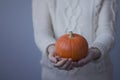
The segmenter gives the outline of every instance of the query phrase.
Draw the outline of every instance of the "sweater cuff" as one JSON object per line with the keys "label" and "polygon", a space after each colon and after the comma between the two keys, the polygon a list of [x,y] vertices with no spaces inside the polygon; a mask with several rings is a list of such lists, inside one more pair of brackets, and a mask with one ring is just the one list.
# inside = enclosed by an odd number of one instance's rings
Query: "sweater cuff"
{"label": "sweater cuff", "polygon": [[48,56],[49,54],[49,47],[51,46],[55,46],[55,43],[52,43],[48,45],[46,49],[46,52]]}
{"label": "sweater cuff", "polygon": [[105,55],[106,51],[107,51],[105,47],[102,43],[96,42],[97,43],[93,43],[90,47],[95,47],[99,49],[101,53],[101,54],[100,58],[94,61],[94,62],[98,62],[102,60]]}
{"label": "sweater cuff", "polygon": [[52,41],[50,42],[46,44],[45,43],[44,49],[44,53],[48,54],[48,48],[51,44],[55,44],[55,41]]}

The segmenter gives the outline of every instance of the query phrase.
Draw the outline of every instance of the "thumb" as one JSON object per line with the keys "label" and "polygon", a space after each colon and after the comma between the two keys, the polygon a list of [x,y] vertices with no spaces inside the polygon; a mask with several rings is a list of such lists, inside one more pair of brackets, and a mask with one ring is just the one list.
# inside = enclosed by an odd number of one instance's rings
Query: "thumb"
{"label": "thumb", "polygon": [[52,63],[56,63],[57,61],[56,57],[55,57],[54,53],[49,53],[48,57],[49,59]]}

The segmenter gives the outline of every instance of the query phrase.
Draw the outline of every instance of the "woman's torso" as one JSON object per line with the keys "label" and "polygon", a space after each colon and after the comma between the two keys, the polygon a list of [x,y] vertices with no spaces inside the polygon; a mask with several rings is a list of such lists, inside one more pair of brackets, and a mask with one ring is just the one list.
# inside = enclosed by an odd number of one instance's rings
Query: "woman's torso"
{"label": "woman's torso", "polygon": [[[69,32],[70,31],[72,31],[82,35],[86,38],[90,46],[94,40],[96,36],[96,31],[98,27],[98,23],[99,11],[102,6],[101,4],[103,0],[47,0],[49,9],[50,11],[51,21],[52,19],[53,30],[55,34],[55,38],[57,39],[58,38],[62,35]],[[43,80],[63,80],[61,79],[68,80],[103,80],[103,76],[104,78],[104,80],[111,80],[112,78],[111,71],[112,67],[112,66],[110,61],[109,56],[105,58],[106,60],[103,59],[101,62],[95,63],[94,62],[89,64],[82,68],[76,69],[72,71],[67,71],[59,70],[55,68],[50,64],[47,65],[49,65],[49,69],[47,66],[45,68],[44,64],[42,76]],[[49,62],[45,56],[42,57],[43,65],[46,61],[46,63],[50,63]],[[109,76],[107,75],[111,75],[111,77]],[[107,67],[110,66],[111,66],[111,67]]]}

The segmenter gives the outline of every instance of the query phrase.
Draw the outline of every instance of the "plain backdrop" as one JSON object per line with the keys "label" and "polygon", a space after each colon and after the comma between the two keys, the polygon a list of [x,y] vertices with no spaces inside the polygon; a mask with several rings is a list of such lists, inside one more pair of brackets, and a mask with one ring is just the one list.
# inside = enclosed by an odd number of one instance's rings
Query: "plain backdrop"
{"label": "plain backdrop", "polygon": [[[40,80],[40,77],[41,71],[39,62],[40,58],[40,52],[36,46],[34,41],[33,30],[32,20],[31,5],[31,0],[0,0],[0,80]],[[119,24],[120,18],[120,7],[119,5],[118,18],[118,24],[116,38],[116,44],[115,46],[110,53],[111,57],[114,67],[114,80],[120,80],[120,22]]]}

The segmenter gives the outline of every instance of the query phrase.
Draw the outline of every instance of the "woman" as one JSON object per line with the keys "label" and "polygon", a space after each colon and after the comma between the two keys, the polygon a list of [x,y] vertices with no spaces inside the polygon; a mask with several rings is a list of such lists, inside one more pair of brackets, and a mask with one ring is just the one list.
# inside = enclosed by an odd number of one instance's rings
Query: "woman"
{"label": "woman", "polygon": [[[42,80],[113,80],[113,75],[112,64],[109,57],[109,53],[111,49],[114,44],[115,29],[116,23],[116,0],[33,0],[32,4],[33,14],[34,35],[36,44],[38,47],[42,52],[42,58],[40,62],[42,67]],[[80,34],[86,38],[88,42],[89,46],[88,56],[85,58],[77,62],[74,62],[70,59],[61,58],[57,56],[53,55],[55,54],[55,46],[56,41],[60,36],[69,32],[70,31],[72,31],[76,33]]]}

